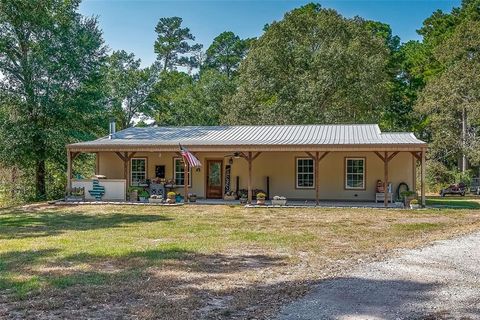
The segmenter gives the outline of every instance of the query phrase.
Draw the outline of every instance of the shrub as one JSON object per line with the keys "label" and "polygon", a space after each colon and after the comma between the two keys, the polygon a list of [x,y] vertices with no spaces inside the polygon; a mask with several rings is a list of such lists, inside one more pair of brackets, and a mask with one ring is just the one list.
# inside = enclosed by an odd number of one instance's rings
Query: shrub
{"label": "shrub", "polygon": [[172,191],[171,191],[167,193],[167,197],[171,198],[175,198],[176,197],[176,193]]}
{"label": "shrub", "polygon": [[410,204],[417,205],[419,204],[419,201],[416,199],[414,199],[410,201]]}

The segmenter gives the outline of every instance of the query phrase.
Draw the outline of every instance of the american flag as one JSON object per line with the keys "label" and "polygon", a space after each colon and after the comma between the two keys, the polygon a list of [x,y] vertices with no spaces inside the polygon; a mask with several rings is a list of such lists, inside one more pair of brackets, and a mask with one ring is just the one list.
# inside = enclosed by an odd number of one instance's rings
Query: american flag
{"label": "american flag", "polygon": [[180,151],[181,155],[186,162],[188,163],[190,167],[200,167],[201,165],[200,161],[190,152],[185,148],[180,145]]}

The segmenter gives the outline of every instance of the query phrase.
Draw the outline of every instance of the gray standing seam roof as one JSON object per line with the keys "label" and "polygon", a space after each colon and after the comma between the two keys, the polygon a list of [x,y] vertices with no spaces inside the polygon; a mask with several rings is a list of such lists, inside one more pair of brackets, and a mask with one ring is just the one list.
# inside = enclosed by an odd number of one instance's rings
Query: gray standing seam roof
{"label": "gray standing seam roof", "polygon": [[105,137],[92,141],[76,143],[69,146],[80,147],[125,146],[143,145],[160,146],[172,146],[180,144],[192,146],[213,145],[217,146],[234,145],[284,145],[288,146],[297,145],[375,145],[379,144],[396,145],[426,145],[426,143],[416,138],[413,133],[382,133],[378,125],[374,124],[362,124],[360,125],[276,125],[254,126],[196,126],[174,127],[133,127],[115,133],[113,138]]}

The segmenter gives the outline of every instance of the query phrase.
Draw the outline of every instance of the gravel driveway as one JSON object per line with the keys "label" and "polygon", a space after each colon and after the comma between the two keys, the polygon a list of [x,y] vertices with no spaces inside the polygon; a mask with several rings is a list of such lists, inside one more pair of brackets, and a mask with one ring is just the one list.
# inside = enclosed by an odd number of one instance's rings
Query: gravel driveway
{"label": "gravel driveway", "polygon": [[453,239],[435,242],[430,246],[419,249],[402,251],[399,257],[385,261],[365,264],[344,277],[327,280],[322,282],[303,298],[284,307],[279,314],[278,319],[480,319],[480,232]]}

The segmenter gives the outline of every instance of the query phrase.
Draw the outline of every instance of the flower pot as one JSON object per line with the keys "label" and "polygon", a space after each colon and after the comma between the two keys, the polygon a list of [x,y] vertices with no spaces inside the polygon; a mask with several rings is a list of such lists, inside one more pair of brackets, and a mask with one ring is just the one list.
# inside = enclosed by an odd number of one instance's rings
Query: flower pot
{"label": "flower pot", "polygon": [[420,205],[418,204],[410,204],[410,208],[413,209],[419,209],[420,207]]}
{"label": "flower pot", "polygon": [[137,202],[138,200],[138,192],[136,191],[133,191],[129,192],[129,201],[133,202]]}
{"label": "flower pot", "polygon": [[260,198],[257,198],[257,200],[256,204],[259,205],[265,205],[265,199],[263,198],[264,199]]}
{"label": "flower pot", "polygon": [[240,203],[241,204],[246,204],[248,199],[246,198],[241,198],[239,199]]}
{"label": "flower pot", "polygon": [[273,206],[285,206],[287,201],[286,199],[284,200],[278,200],[272,199],[271,202]]}
{"label": "flower pot", "polygon": [[174,198],[167,198],[166,201],[167,204],[174,204],[176,203],[176,199]]}
{"label": "flower pot", "polygon": [[190,195],[189,198],[189,202],[196,202],[197,198],[197,196],[195,195]]}
{"label": "flower pot", "polygon": [[163,203],[163,199],[159,198],[150,198],[149,201],[151,203]]}
{"label": "flower pot", "polygon": [[142,202],[147,202],[147,197],[139,197],[139,201]]}

